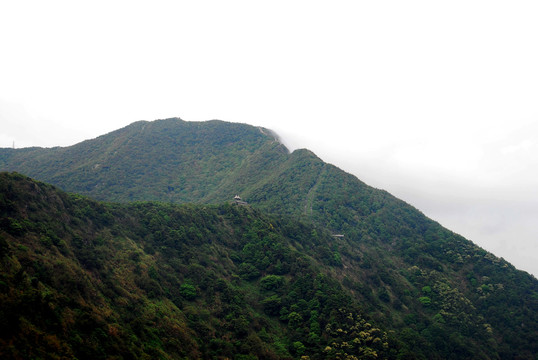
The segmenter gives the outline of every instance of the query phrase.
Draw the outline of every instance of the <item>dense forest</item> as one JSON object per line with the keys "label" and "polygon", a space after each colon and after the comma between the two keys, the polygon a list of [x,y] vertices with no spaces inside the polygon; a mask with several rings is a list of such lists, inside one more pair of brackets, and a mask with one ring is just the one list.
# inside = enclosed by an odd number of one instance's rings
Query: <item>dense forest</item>
{"label": "dense forest", "polygon": [[[0,356],[8,358],[223,358],[286,358],[499,359],[535,359],[538,352],[538,280],[424,216],[418,210],[382,190],[375,189],[303,149],[290,153],[268,129],[217,121],[194,123],[170,119],[151,122],[138,122],[118,131],[66,148],[0,149],[0,170],[24,172],[0,174],[0,241],[1,271]],[[238,193],[249,203],[241,206],[229,201]],[[25,174],[71,192],[27,178]]]}
{"label": "dense forest", "polygon": [[68,195],[48,185],[35,182],[21,175],[4,173],[0,178],[2,229],[0,240],[2,287],[0,318],[1,323],[0,355],[4,358],[182,358],[289,358],[305,355],[321,358],[337,358],[345,354],[371,357],[395,355],[398,344],[379,328],[368,322],[358,304],[331,275],[330,269],[342,265],[330,257],[315,259],[316,250],[328,248],[333,240],[329,234],[301,223],[267,216],[249,207],[227,204],[212,206],[139,203],[124,205],[98,203],[76,195]]}

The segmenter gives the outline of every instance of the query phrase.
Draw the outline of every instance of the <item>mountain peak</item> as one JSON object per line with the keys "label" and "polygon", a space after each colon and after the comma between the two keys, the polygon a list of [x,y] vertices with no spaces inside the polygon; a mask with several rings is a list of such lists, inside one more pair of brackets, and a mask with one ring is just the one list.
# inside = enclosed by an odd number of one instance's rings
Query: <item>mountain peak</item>
{"label": "mountain peak", "polygon": [[[234,248],[233,259],[249,254],[260,260],[259,264],[271,264],[271,259],[264,260],[264,248],[271,243],[268,231],[282,223],[291,238],[290,249],[306,252],[298,263],[307,263],[310,259],[333,266],[327,271],[381,325],[393,331],[401,342],[402,357],[425,358],[433,354],[442,354],[438,358],[448,358],[447,349],[455,349],[459,358],[532,358],[538,351],[538,281],[534,278],[426,217],[416,209],[386,192],[370,187],[355,177],[323,161],[306,148],[290,153],[273,132],[264,128],[215,120],[204,122],[188,122],[175,118],[146,122],[139,122],[100,137],[61,149],[0,150],[0,170],[20,172],[68,191],[87,195],[100,200],[123,202],[151,200],[168,203],[228,204],[237,193],[250,205],[238,211],[262,211],[276,217],[269,225],[264,219],[264,230],[245,233],[244,238],[262,241],[256,249],[243,245]],[[166,216],[161,208],[147,224],[167,224]],[[212,239],[212,230],[188,233],[195,239]],[[297,311],[304,305],[295,304],[293,308],[286,308],[287,314],[295,312],[304,319],[313,313]],[[282,306],[268,294],[267,302],[278,317]],[[196,220],[209,225],[216,215],[200,216]],[[249,213],[233,219],[238,224],[249,219]],[[246,264],[241,271],[256,273],[255,266]],[[344,235],[324,242],[328,233]],[[333,302],[335,318],[340,303]],[[210,257],[218,262],[216,248]],[[300,333],[309,334],[311,329],[302,329]],[[304,224],[315,226],[304,231]],[[297,341],[308,341],[299,335]]]}

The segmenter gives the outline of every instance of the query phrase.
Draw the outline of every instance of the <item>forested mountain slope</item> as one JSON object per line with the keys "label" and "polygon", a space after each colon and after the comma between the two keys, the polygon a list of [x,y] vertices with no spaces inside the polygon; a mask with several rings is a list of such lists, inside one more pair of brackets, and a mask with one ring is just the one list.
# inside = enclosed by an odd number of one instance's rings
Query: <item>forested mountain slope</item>
{"label": "forested mountain slope", "polygon": [[[0,358],[76,358],[80,359],[139,358],[177,359],[182,358],[289,358],[307,355],[317,358],[334,358],[347,354],[388,357],[397,352],[397,340],[389,340],[386,333],[365,320],[356,300],[330,275],[330,266],[315,258],[316,248],[329,247],[332,238],[321,230],[313,240],[309,238],[315,228],[296,222],[267,216],[249,207],[226,204],[212,206],[145,203],[122,205],[98,203],[76,195],[68,195],[48,185],[35,182],[21,175],[1,173],[0,178],[0,287]],[[348,350],[341,342],[358,339]],[[336,329],[351,330],[349,335],[341,334]]]}
{"label": "forested mountain slope", "polygon": [[[176,205],[153,203],[116,204],[100,203],[75,195],[70,195],[21,175],[2,173],[0,177],[0,357],[5,358],[164,358],[297,358],[301,356],[324,359],[340,359],[352,355],[361,358],[415,358],[442,359],[533,358],[535,352],[537,281],[461,239],[466,248],[458,253],[478,264],[473,267],[463,259],[467,275],[452,279],[457,273],[447,267],[444,272],[394,264],[384,271],[374,270],[373,264],[387,259],[364,259],[365,254],[343,239],[333,237],[322,229],[296,221],[291,217],[272,217],[251,207],[224,203],[220,205]],[[501,327],[500,320],[512,322]]]}
{"label": "forested mountain slope", "polygon": [[[126,202],[132,200],[156,200],[168,202],[189,202],[221,204],[238,193],[255,209],[266,211],[284,221],[295,223],[297,219],[315,226],[296,239],[291,234],[291,248],[321,264],[318,270],[334,279],[372,321],[393,337],[399,358],[510,358],[533,359],[538,350],[538,285],[536,279],[428,219],[416,209],[385,192],[368,186],[356,178],[321,160],[308,150],[298,150],[291,153],[267,130],[245,125],[220,122],[192,123],[174,119],[152,122],[138,122],[118,131],[66,148],[44,149],[1,149],[0,154],[0,169],[20,172],[57,185],[69,191],[87,194],[100,199]],[[261,262],[253,267],[263,272],[264,266]],[[320,246],[311,246],[321,238],[325,239]],[[327,232],[345,237],[327,237]],[[241,271],[253,270],[245,264]],[[263,250],[254,257],[263,258]]]}
{"label": "forested mountain slope", "polygon": [[169,119],[153,122],[139,121],[117,131],[65,148],[54,148],[0,149],[0,170],[17,171],[37,179],[49,182],[69,191],[91,196],[95,199],[113,201],[154,200],[173,202],[196,202],[215,192],[222,183],[226,183],[234,170],[239,168],[251,155],[276,147],[278,153],[287,153],[286,149],[278,143],[269,130],[246,125],[212,121],[204,123],[183,121],[179,119]]}

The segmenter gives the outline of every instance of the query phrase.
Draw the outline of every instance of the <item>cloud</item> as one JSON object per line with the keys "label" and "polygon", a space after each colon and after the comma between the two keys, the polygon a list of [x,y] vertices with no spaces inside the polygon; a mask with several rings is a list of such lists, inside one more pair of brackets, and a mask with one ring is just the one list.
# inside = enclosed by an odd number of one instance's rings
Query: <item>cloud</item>
{"label": "cloud", "polygon": [[521,152],[522,151],[530,151],[535,148],[536,148],[536,144],[530,140],[527,139],[517,144],[506,146],[501,148],[500,150],[501,154],[506,155],[510,155]]}

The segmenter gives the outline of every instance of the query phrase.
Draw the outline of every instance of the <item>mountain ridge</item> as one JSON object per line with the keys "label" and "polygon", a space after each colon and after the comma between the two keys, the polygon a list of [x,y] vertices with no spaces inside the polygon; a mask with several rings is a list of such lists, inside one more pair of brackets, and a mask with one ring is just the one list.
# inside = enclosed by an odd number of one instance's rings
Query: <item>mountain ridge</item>
{"label": "mountain ridge", "polygon": [[[531,358],[538,350],[533,339],[538,333],[538,285],[536,279],[424,216],[420,211],[385,191],[372,188],[355,177],[322,160],[309,150],[301,149],[291,152],[275,138],[250,125],[215,122],[189,124],[175,118],[129,126],[104,139],[96,139],[72,147],[60,156],[52,151],[28,150],[8,154],[9,150],[0,150],[0,170],[19,171],[43,181],[50,182],[68,191],[84,194],[102,200],[123,202],[155,200],[165,203],[223,204],[239,193],[253,208],[283,218],[294,219],[345,237],[335,238],[312,254],[320,263],[333,266],[327,270],[377,324],[389,331],[397,331],[399,340],[405,343],[400,350],[419,358],[425,356],[418,343],[430,352],[446,353],[449,346],[470,350],[482,358]],[[318,236],[313,229],[308,237],[292,244],[296,250],[305,253]],[[462,353],[459,358],[471,357]]]}

